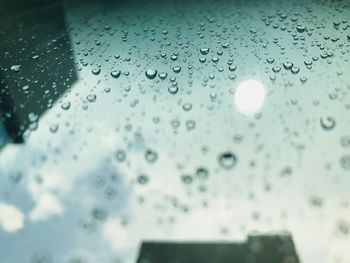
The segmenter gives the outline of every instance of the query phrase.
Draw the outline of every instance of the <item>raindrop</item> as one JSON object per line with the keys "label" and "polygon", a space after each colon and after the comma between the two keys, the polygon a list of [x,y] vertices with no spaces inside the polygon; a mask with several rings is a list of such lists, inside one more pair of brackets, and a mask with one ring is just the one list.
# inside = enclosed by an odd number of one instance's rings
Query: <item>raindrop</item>
{"label": "raindrop", "polygon": [[170,86],[168,89],[169,93],[174,94],[176,94],[178,91],[178,87],[176,86]]}
{"label": "raindrop", "polygon": [[300,33],[301,33],[305,32],[306,28],[305,26],[299,25],[296,27],[296,30]]}
{"label": "raindrop", "polygon": [[167,73],[163,72],[158,74],[159,78],[163,80],[166,79],[167,75]]}
{"label": "raindrop", "polygon": [[180,121],[177,119],[175,119],[171,121],[171,124],[174,129],[177,129],[180,125]]}
{"label": "raindrop", "polygon": [[290,166],[286,166],[281,170],[280,174],[282,177],[289,176],[293,173],[293,168]]}
{"label": "raindrop", "polygon": [[235,71],[237,67],[235,65],[231,65],[230,64],[229,69],[231,72]]}
{"label": "raindrop", "polygon": [[193,120],[188,120],[188,122],[187,120],[185,124],[187,129],[188,130],[193,130],[196,126],[196,122]]}
{"label": "raindrop", "polygon": [[174,74],[175,73],[179,73],[181,71],[181,67],[180,66],[177,66],[173,67]]}
{"label": "raindrop", "polygon": [[29,89],[29,85],[26,85],[22,87],[23,92],[24,91],[28,91]]}
{"label": "raindrop", "polygon": [[321,117],[320,120],[321,127],[325,130],[331,130],[336,126],[336,122],[334,118],[330,116],[325,116],[327,117]]}
{"label": "raindrop", "polygon": [[92,69],[92,73],[95,75],[99,75],[101,71],[101,69],[99,68],[94,68],[96,69]]}
{"label": "raindrop", "polygon": [[274,61],[274,59],[272,58],[267,58],[267,62],[270,64],[272,64]]}
{"label": "raindrop", "polygon": [[301,82],[304,83],[307,81],[307,77],[305,76],[301,76],[300,79]]}
{"label": "raindrop", "polygon": [[182,180],[184,184],[191,184],[193,180],[192,176],[190,175],[183,175],[181,176],[181,180]]}
{"label": "raindrop", "polygon": [[237,162],[237,158],[236,155],[231,152],[227,151],[222,153],[218,156],[218,162],[221,167],[225,169],[231,169],[235,166]]}
{"label": "raindrop", "polygon": [[158,156],[157,152],[154,151],[150,149],[147,149],[145,153],[145,158],[147,162],[152,163],[156,162],[158,158]]}
{"label": "raindrop", "polygon": [[221,47],[225,49],[229,47],[229,43],[224,43],[220,46],[223,46]]}
{"label": "raindrop", "polygon": [[119,70],[115,70],[117,71],[113,71],[110,73],[113,78],[119,78],[121,74],[121,71]]}
{"label": "raindrop", "polygon": [[105,221],[108,216],[108,212],[105,209],[101,208],[94,208],[91,213],[94,219],[98,221]]}
{"label": "raindrop", "polygon": [[300,69],[298,67],[294,66],[291,68],[291,72],[294,74],[295,74],[299,73]]}
{"label": "raindrop", "polygon": [[52,133],[56,133],[58,131],[59,127],[59,125],[55,123],[54,123],[52,124],[51,124],[49,128]]}
{"label": "raindrop", "polygon": [[11,70],[15,72],[19,72],[21,69],[21,65],[12,65],[10,68]]}
{"label": "raindrop", "polygon": [[9,179],[12,183],[16,184],[20,182],[23,177],[23,173],[21,172],[18,172],[10,174]]}
{"label": "raindrop", "polygon": [[207,55],[209,52],[209,48],[200,48],[200,53],[203,55]]}
{"label": "raindrop", "polygon": [[126,152],[123,150],[117,150],[115,155],[117,160],[120,162],[124,162],[126,159]]}
{"label": "raindrop", "polygon": [[293,63],[289,62],[285,62],[284,61],[283,66],[286,70],[288,70],[292,69],[293,65]]}
{"label": "raindrop", "polygon": [[276,66],[272,68],[272,70],[275,74],[276,73],[280,72],[281,68],[282,67]]}
{"label": "raindrop", "polygon": [[149,79],[153,79],[155,78],[157,74],[157,70],[149,69],[145,72],[146,77]]}
{"label": "raindrop", "polygon": [[184,111],[188,111],[187,112],[191,110],[192,108],[192,104],[190,103],[186,103],[182,105],[184,106],[182,107]]}
{"label": "raindrop", "polygon": [[68,110],[70,108],[71,104],[69,101],[66,101],[61,104],[61,108],[64,110]]}
{"label": "raindrop", "polygon": [[200,168],[197,168],[196,172],[196,176],[200,179],[207,179],[209,175],[209,173],[207,169],[203,167],[198,167]]}
{"label": "raindrop", "polygon": [[86,97],[89,102],[95,102],[96,100],[96,95],[92,94],[91,94]]}
{"label": "raindrop", "polygon": [[148,183],[149,181],[149,179],[147,175],[141,174],[143,175],[139,175],[137,179],[138,183],[142,185],[144,185]]}

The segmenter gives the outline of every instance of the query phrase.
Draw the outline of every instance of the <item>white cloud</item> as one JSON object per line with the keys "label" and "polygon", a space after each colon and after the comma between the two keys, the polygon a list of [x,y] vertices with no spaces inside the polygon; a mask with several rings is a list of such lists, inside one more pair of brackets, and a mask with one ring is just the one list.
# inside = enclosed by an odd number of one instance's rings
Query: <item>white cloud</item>
{"label": "white cloud", "polygon": [[0,203],[0,224],[5,231],[10,232],[14,232],[22,228],[24,223],[24,215],[19,209],[14,206],[2,203]]}
{"label": "white cloud", "polygon": [[53,215],[61,214],[63,210],[62,206],[58,200],[55,196],[49,193],[43,193],[37,200],[37,202],[35,208],[30,212],[29,216],[32,221],[37,221],[44,220],[48,218]]}

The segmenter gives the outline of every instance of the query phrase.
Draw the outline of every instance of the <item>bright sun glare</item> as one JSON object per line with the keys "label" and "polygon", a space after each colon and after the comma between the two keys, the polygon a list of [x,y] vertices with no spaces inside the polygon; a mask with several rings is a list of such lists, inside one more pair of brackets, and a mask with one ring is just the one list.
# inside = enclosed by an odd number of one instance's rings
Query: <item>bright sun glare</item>
{"label": "bright sun glare", "polygon": [[247,80],[240,83],[236,90],[234,101],[235,99],[235,105],[237,109],[240,113],[247,114],[252,114],[258,112],[261,108],[264,102],[266,93],[264,86],[259,81],[253,80]]}

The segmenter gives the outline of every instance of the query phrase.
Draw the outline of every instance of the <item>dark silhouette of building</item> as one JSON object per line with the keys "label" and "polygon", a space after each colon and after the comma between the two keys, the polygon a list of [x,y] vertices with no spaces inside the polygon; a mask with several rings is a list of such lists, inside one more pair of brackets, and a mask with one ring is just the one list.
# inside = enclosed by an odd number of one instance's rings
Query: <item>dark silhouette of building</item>
{"label": "dark silhouette of building", "polygon": [[147,241],[142,244],[137,263],[300,263],[292,240],[291,235],[250,235],[246,243],[216,242],[211,243],[203,242],[190,242],[186,243],[166,242],[151,242]]}
{"label": "dark silhouette of building", "polygon": [[60,1],[18,0],[5,0],[1,2],[0,19],[0,52],[1,56],[0,65],[0,119],[9,137],[16,143],[23,142],[23,134],[37,120],[77,79],[74,63],[73,51],[71,47],[69,36],[65,22],[64,10]]}

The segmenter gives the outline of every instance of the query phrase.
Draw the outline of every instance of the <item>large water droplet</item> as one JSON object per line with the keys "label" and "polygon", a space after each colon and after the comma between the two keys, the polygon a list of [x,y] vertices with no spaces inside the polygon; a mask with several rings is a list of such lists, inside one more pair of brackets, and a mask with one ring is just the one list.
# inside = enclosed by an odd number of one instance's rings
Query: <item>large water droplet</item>
{"label": "large water droplet", "polygon": [[15,72],[19,72],[21,69],[21,65],[12,65],[10,68],[11,70]]}
{"label": "large water droplet", "polygon": [[287,70],[288,70],[292,69],[293,65],[293,63],[286,61],[288,62],[284,62],[283,65],[283,67]]}
{"label": "large water droplet", "polygon": [[70,108],[71,104],[69,101],[66,101],[61,104],[61,108],[64,110],[68,110]]}
{"label": "large water droplet", "polygon": [[225,169],[231,169],[235,166],[237,162],[237,158],[236,155],[231,152],[227,151],[222,153],[218,156],[218,162],[221,167]]}
{"label": "large water droplet", "polygon": [[209,48],[200,48],[200,53],[203,55],[207,55],[209,52]]}
{"label": "large water droplet", "polygon": [[49,128],[52,133],[56,133],[58,131],[59,127],[60,126],[56,123],[52,123],[54,124],[51,124]]}
{"label": "large water droplet", "polygon": [[92,69],[92,73],[95,75],[99,75],[101,71],[101,69],[99,68],[94,68],[96,69]]}
{"label": "large water droplet", "polygon": [[149,69],[145,72],[146,77],[149,79],[153,79],[155,78],[157,74],[157,70]]}
{"label": "large water droplet", "polygon": [[96,95],[92,94],[91,94],[86,97],[89,102],[95,102],[96,100]]}
{"label": "large water droplet", "polygon": [[174,74],[175,73],[179,73],[181,71],[181,67],[180,66],[177,66],[173,67]]}
{"label": "large water droplet", "polygon": [[327,117],[321,117],[320,120],[321,127],[325,130],[331,130],[336,126],[336,122],[334,118],[330,116],[325,116]]}
{"label": "large water droplet", "polygon": [[178,91],[178,87],[176,86],[170,86],[168,89],[169,93],[174,94],[176,94]]}
{"label": "large water droplet", "polygon": [[113,71],[110,73],[113,78],[119,78],[121,74],[121,71],[119,70],[115,70],[117,71]]}

